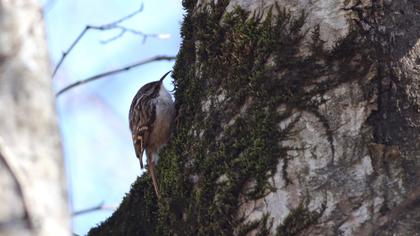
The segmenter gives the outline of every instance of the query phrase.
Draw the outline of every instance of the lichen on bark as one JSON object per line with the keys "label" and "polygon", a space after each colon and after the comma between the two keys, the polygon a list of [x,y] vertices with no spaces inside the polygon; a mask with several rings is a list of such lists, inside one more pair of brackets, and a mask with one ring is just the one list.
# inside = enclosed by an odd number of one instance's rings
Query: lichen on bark
{"label": "lichen on bark", "polygon": [[0,114],[0,203],[0,235],[41,235],[45,236],[54,235],[70,235],[70,216],[68,208],[67,193],[64,172],[64,163],[61,151],[60,138],[54,101],[52,81],[49,77],[49,63],[41,6],[41,1],[27,1],[11,0],[9,1],[0,1]]}

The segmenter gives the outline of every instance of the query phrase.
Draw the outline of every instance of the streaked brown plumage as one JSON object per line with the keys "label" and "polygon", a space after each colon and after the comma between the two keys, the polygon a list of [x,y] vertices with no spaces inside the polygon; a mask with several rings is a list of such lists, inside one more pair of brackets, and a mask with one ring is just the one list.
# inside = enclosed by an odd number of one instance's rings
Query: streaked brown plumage
{"label": "streaked brown plumage", "polygon": [[164,79],[171,71],[169,71],[159,80],[147,84],[141,87],[133,99],[129,113],[129,123],[132,135],[136,155],[140,162],[140,167],[143,168],[142,158],[144,151],[146,151],[148,168],[148,172],[151,177],[156,194],[159,198],[158,186],[154,170],[154,167],[159,158],[158,154],[160,150],[167,142],[169,138],[175,113],[174,103],[173,102],[170,94],[164,87],[162,83]]}

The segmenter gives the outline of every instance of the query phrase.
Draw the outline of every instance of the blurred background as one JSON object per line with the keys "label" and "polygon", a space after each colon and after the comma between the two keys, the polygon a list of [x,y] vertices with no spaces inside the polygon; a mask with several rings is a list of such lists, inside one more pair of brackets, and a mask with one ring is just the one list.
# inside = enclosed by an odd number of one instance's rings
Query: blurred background
{"label": "blurred background", "polygon": [[[68,182],[70,209],[75,212],[96,206],[102,203],[109,208],[116,208],[137,177],[142,174],[132,145],[131,136],[128,126],[128,113],[132,98],[140,87],[146,83],[158,79],[166,72],[172,69],[174,61],[161,61],[151,63],[74,88],[59,96],[56,104],[59,117]],[[54,84],[56,92],[70,83],[111,70],[120,68],[157,55],[175,56],[179,49],[181,40],[179,32],[183,14],[181,0],[123,0],[44,0],[44,16],[47,32],[47,38],[52,68],[57,64],[60,58],[87,25],[99,26],[113,22],[136,11],[143,3],[143,10],[119,25],[148,34],[159,34],[159,37],[144,37],[128,32],[117,39],[104,43],[122,32],[118,29],[103,31],[88,31],[66,58],[54,78]],[[73,217],[73,233],[85,236],[89,229],[104,220],[112,214],[112,210],[100,210]],[[171,80],[167,79],[164,85],[170,90],[174,89]]]}

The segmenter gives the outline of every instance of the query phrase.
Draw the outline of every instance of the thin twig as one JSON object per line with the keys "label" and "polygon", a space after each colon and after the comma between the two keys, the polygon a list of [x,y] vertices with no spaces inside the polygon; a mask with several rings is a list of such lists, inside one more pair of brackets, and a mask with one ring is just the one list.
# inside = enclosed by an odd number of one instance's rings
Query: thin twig
{"label": "thin twig", "polygon": [[127,71],[133,68],[147,64],[152,62],[166,60],[171,61],[169,60],[174,60],[177,58],[174,56],[155,56],[150,58],[149,58],[130,65],[125,67],[113,70],[99,74],[96,75],[82,80],[80,80],[69,85],[60,90],[56,95],[57,97],[67,91],[73,88],[93,81],[107,76]]}
{"label": "thin twig", "polygon": [[95,26],[89,25],[85,26],[85,27],[73,42],[67,50],[63,52],[61,57],[54,69],[52,76],[52,78],[54,78],[58,70],[64,61],[65,59],[74,48],[88,31],[92,29],[102,31],[116,28],[120,23],[129,19],[143,11],[143,2],[140,7],[140,8],[126,16],[123,17],[117,20],[110,23],[99,26]]}
{"label": "thin twig", "polygon": [[143,11],[144,5],[145,4],[141,3],[140,8],[137,10],[117,20],[107,24],[103,25],[106,28],[111,28],[115,25],[119,24],[135,16],[141,12]]}
{"label": "thin twig", "polygon": [[171,37],[171,35],[169,34],[149,34],[133,29],[124,26],[118,25],[117,25],[112,29],[118,29],[121,31],[115,36],[105,40],[101,40],[102,45],[103,44],[106,44],[120,38],[126,34],[124,33],[129,33],[143,37],[142,43],[144,44],[149,37],[155,37],[161,39],[167,39]]}
{"label": "thin twig", "polygon": [[102,202],[95,206],[87,208],[82,210],[76,211],[72,213],[72,216],[75,216],[90,213],[95,211],[104,210],[113,210],[117,209],[113,206],[105,205],[103,201]]}

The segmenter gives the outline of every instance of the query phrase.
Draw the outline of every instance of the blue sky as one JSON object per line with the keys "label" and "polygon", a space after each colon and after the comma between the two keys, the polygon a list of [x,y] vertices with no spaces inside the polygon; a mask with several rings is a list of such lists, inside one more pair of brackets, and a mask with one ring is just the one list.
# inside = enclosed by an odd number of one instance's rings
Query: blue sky
{"label": "blue sky", "polygon": [[[57,98],[57,107],[68,180],[71,211],[83,209],[94,206],[104,201],[106,205],[118,206],[123,197],[137,177],[141,174],[138,161],[135,156],[128,124],[128,112],[133,96],[143,84],[158,79],[173,66],[174,62],[156,62],[73,89]],[[127,34],[115,41],[105,44],[100,42],[119,34],[118,30],[103,32],[89,31],[66,59],[54,79],[55,91],[70,83],[102,72],[122,67],[155,55],[177,55],[181,41],[179,33],[183,12],[180,0],[145,0],[143,11],[122,25],[147,33],[169,33],[172,37],[165,40],[149,37],[145,43],[139,35]],[[102,25],[120,18],[140,8],[141,1],[129,0],[51,0],[47,2],[48,7],[45,12],[45,21],[47,32],[47,39],[52,67],[57,63],[63,51],[67,49],[87,24],[92,25]],[[93,226],[110,216],[113,211],[99,211],[73,218],[73,232],[83,236]],[[169,90],[173,87],[170,80],[166,80],[165,85]]]}

